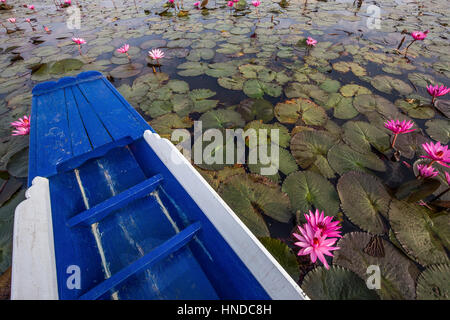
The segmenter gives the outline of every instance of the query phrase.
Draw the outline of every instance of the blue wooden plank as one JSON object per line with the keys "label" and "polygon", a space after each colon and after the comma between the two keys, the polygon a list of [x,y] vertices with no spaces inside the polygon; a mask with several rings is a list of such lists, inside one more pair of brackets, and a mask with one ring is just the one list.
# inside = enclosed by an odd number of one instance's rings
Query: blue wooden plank
{"label": "blue wooden plank", "polygon": [[[94,107],[86,98],[82,91],[76,86],[71,87],[71,88],[77,104],[82,119],[90,141],[93,147],[96,148],[105,144],[109,143],[113,141],[113,139],[108,131],[105,127],[103,120],[95,111]],[[123,135],[121,138],[125,137],[127,135]]]}
{"label": "blue wooden plank", "polygon": [[69,131],[71,135],[71,142],[72,146],[73,156],[77,156],[88,152],[92,150],[92,146],[90,142],[80,114],[78,108],[75,98],[72,91],[70,87],[68,87],[63,89],[65,93],[69,125]]}
{"label": "blue wooden plank", "polygon": [[201,225],[197,222],[189,226],[176,235],[141,258],[115,274],[97,286],[87,292],[80,297],[81,300],[92,300],[97,299],[109,291],[114,289],[130,277],[138,272],[143,270],[160,261],[172,253],[177,251],[188,243],[200,229]]}
{"label": "blue wooden plank", "polygon": [[89,225],[101,220],[115,210],[119,209],[127,204],[148,194],[158,187],[163,178],[160,174],[146,180],[131,188],[83,212],[72,218],[68,222],[68,227],[74,227],[80,225]]}
{"label": "blue wooden plank", "polygon": [[36,102],[37,115],[36,120],[36,129],[37,138],[35,142],[36,152],[36,158],[37,174],[45,177],[56,173],[55,164],[60,161],[70,158],[72,155],[72,149],[71,145],[67,111],[64,94],[64,90],[57,90],[50,93],[44,94],[37,97]]}
{"label": "blue wooden plank", "polygon": [[116,94],[114,89],[107,85],[107,80],[101,79],[92,81],[79,83],[78,86],[90,103],[97,114],[101,119],[108,131],[114,139],[119,139],[125,136],[130,136],[134,139],[140,138],[149,127],[147,124],[145,127],[139,119],[140,117],[136,111],[128,109],[121,99],[120,100]]}

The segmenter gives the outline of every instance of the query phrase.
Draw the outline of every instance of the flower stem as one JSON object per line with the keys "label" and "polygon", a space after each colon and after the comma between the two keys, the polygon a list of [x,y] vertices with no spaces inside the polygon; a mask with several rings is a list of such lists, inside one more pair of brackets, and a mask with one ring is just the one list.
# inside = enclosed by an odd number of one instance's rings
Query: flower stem
{"label": "flower stem", "polygon": [[450,187],[446,189],[445,190],[436,196],[431,200],[429,201],[432,202],[439,199],[439,198],[449,191],[450,191]]}
{"label": "flower stem", "polygon": [[398,136],[398,134],[395,134],[392,142],[392,147],[391,145],[392,149],[394,149],[396,140]]}
{"label": "flower stem", "polygon": [[433,96],[432,99],[432,105],[434,106],[436,98],[436,96]]}
{"label": "flower stem", "polygon": [[127,51],[126,54],[126,55],[130,63],[131,63],[131,59]]}
{"label": "flower stem", "polygon": [[436,160],[432,160],[427,166],[427,167],[431,167],[432,165],[435,161]]}
{"label": "flower stem", "polygon": [[405,52],[405,56],[406,58],[407,54],[409,48],[416,40],[415,39],[413,40],[412,41],[406,48]]}

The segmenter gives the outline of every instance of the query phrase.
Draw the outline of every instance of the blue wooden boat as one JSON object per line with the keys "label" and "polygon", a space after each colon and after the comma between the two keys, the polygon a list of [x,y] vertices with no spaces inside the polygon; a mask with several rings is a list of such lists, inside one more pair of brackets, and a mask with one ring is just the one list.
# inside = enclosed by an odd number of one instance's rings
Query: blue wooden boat
{"label": "blue wooden boat", "polygon": [[14,229],[11,299],[308,299],[299,287],[202,177],[169,141],[161,138],[129,104],[100,72],[90,71],[79,75],[37,85],[33,90],[29,158],[29,187],[25,200],[16,209]]}

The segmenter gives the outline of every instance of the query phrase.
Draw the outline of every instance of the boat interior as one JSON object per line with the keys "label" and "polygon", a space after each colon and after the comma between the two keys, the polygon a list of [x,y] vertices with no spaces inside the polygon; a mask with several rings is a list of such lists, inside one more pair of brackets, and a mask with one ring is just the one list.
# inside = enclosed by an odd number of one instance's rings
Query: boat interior
{"label": "boat interior", "polygon": [[[90,159],[74,169],[67,169],[49,178],[57,271],[59,299],[269,299],[267,294],[204,214],[145,141],[142,137],[128,145],[115,147],[102,156]],[[81,278],[79,288],[74,288],[70,271],[70,265],[79,267]]]}

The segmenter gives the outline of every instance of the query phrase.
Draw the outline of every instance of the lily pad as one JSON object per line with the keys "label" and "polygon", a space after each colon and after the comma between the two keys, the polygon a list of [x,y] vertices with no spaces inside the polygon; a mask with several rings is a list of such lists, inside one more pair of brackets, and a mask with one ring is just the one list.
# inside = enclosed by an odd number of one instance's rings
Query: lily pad
{"label": "lily pad", "polygon": [[172,132],[177,129],[188,128],[192,127],[193,123],[189,118],[182,118],[174,113],[169,113],[162,116],[152,120],[149,123],[156,132],[162,137],[170,139]]}
{"label": "lily pad", "polygon": [[248,99],[241,101],[239,105],[235,110],[241,114],[245,121],[251,121],[256,119],[260,119],[264,122],[268,122],[272,120],[274,116],[273,105],[269,101],[262,99]]}
{"label": "lily pad", "polygon": [[371,153],[365,153],[363,154],[353,150],[349,146],[342,144],[338,144],[331,148],[328,153],[328,160],[331,166],[335,171],[341,175],[346,172],[353,171],[368,172],[368,168],[369,169],[382,172],[386,170],[386,167],[383,161],[376,156],[375,154]]}
{"label": "lily pad", "polygon": [[391,198],[378,178],[368,174],[359,172],[346,172],[338,181],[337,188],[341,201],[343,210],[347,217],[356,225],[362,229],[373,234],[384,234],[387,230],[383,217],[387,220],[387,215]]}
{"label": "lily pad", "polygon": [[320,126],[325,124],[328,118],[326,114],[324,109],[316,104],[310,100],[302,98],[296,98],[298,99],[293,99],[277,104],[274,111],[277,118],[280,122],[285,123],[296,123],[300,118],[305,124],[310,125]]}
{"label": "lily pad", "polygon": [[[286,149],[282,148],[277,145],[271,146],[267,146],[267,156],[270,163],[266,164],[261,163],[260,158],[257,159],[257,163],[253,163],[248,162],[248,167],[251,172],[263,175],[277,182],[281,179],[279,176],[278,171],[282,172],[285,176],[299,169],[298,168],[297,163],[290,153]],[[271,160],[272,150],[278,150],[278,160],[273,164]],[[274,167],[271,171],[276,172],[271,175],[264,174],[266,173],[260,169],[264,168]],[[250,149],[250,154],[252,151],[259,155],[260,154],[255,152],[261,152],[261,148],[255,147],[255,149]]]}
{"label": "lily pad", "polygon": [[280,188],[277,183],[273,182],[266,178],[257,175],[251,176],[247,175],[243,176],[239,175],[234,175],[225,181],[225,183],[220,187],[219,192],[223,198],[230,206],[239,217],[250,229],[256,236],[261,237],[269,236],[269,232],[265,223],[262,215],[266,215],[280,222],[288,222],[292,217],[288,196],[281,192]]}
{"label": "lily pad", "polygon": [[399,99],[395,101],[396,105],[405,112],[411,117],[421,119],[429,119],[434,117],[435,113],[435,112],[432,106],[426,104],[422,104],[420,100],[412,99],[405,100],[401,99]]}
{"label": "lily pad", "polygon": [[[262,130],[267,130],[266,136],[267,138],[267,144],[270,145],[270,143],[275,143],[284,148],[286,148],[289,144],[290,138],[289,132],[286,127],[278,123],[270,124],[265,124],[260,120],[254,120],[247,124],[244,129],[246,131],[250,129],[254,129],[256,131],[256,135],[258,140],[258,144],[260,144],[264,141],[261,141],[260,134],[262,134]],[[278,141],[276,141],[274,135],[277,131],[278,135]],[[247,145],[249,143],[246,141]]]}
{"label": "lily pad", "polygon": [[7,169],[10,175],[11,175],[18,178],[26,178],[28,175],[28,157],[29,151],[28,147],[21,150],[12,156],[9,161],[7,165]]}
{"label": "lily pad", "polygon": [[327,156],[329,149],[335,144],[335,140],[329,133],[318,131],[303,131],[296,134],[292,137],[290,147],[292,154],[298,163],[303,169],[307,169],[311,167],[316,167],[323,176],[327,178],[333,178],[335,175],[333,170],[328,163]]}
{"label": "lily pad", "polygon": [[298,281],[300,274],[299,265],[295,253],[283,242],[278,239],[267,237],[262,237],[258,239],[265,247],[270,253],[295,281]]}
{"label": "lily pad", "polygon": [[306,213],[310,210],[317,209],[321,211],[324,210],[326,215],[335,215],[339,210],[339,197],[333,185],[323,177],[316,173],[308,171],[303,171],[301,172],[295,172],[289,175],[284,181],[282,187],[282,191],[287,193],[291,202],[292,208],[296,211],[300,211],[300,213]]}
{"label": "lily pad", "polygon": [[416,291],[417,295],[417,299],[422,300],[450,300],[450,264],[438,264],[436,265],[431,265],[421,273],[417,281],[417,287]]}
{"label": "lily pad", "polygon": [[373,256],[367,253],[366,249],[372,240],[372,236],[363,232],[352,232],[347,234],[336,243],[341,249],[335,252],[333,263],[349,269],[368,282],[373,284],[369,278],[371,274],[367,269],[371,266],[378,266],[380,273],[380,289],[370,290],[376,293],[384,300],[393,300],[415,299],[415,279],[419,271],[411,261],[386,240],[379,238],[381,248],[383,248],[381,256]]}
{"label": "lily pad", "polygon": [[371,94],[370,90],[364,87],[354,84],[347,84],[340,88],[340,93],[345,97],[349,97],[356,96],[360,95]]}
{"label": "lily pad", "polygon": [[125,78],[133,77],[137,75],[142,71],[143,65],[138,63],[133,63],[131,64],[121,65],[117,67],[110,71],[110,75],[114,78],[122,79]]}
{"label": "lily pad", "polygon": [[434,119],[427,121],[425,124],[427,128],[426,129],[427,134],[433,139],[442,143],[440,144],[446,145],[450,140],[450,120],[442,119]]}
{"label": "lily pad", "polygon": [[323,267],[318,267],[308,273],[303,280],[301,287],[310,298],[314,300],[378,300],[379,298],[377,294],[372,290],[368,289],[363,279],[350,270],[337,266],[331,266],[329,270],[328,270]]}
{"label": "lily pad", "polygon": [[339,72],[344,73],[351,71],[357,76],[363,76],[367,75],[365,68],[354,62],[349,62],[341,61],[333,64],[333,69],[334,69]]}
{"label": "lily pad", "polygon": [[383,75],[379,75],[372,78],[371,83],[376,89],[382,92],[389,94],[394,90],[403,95],[407,95],[413,92],[413,88],[402,80],[394,78],[389,76]]}
{"label": "lily pad", "polygon": [[251,79],[246,81],[243,85],[243,90],[245,94],[251,98],[261,98],[266,94],[267,94],[273,97],[277,97],[281,95],[282,91],[282,88],[278,85],[276,84],[266,83],[256,79]]}
{"label": "lily pad", "polygon": [[381,152],[385,152],[391,148],[390,143],[390,137],[385,132],[370,124],[366,122],[360,121],[349,121],[344,124],[343,129],[344,127],[343,140],[351,147],[355,150],[362,153],[371,151],[371,146],[372,146]]}
{"label": "lily pad", "polygon": [[232,110],[221,109],[219,110],[212,110],[207,112],[201,116],[199,120],[202,121],[202,125],[204,130],[212,128],[225,129],[237,128],[241,128],[245,125],[245,121],[242,118],[240,114]]}
{"label": "lily pad", "polygon": [[430,217],[430,211],[421,206],[403,201],[393,200],[390,205],[389,216],[390,223],[396,237],[407,253],[423,266],[439,263],[447,263],[450,261],[445,250],[450,250],[450,217],[446,213],[434,217]]}
{"label": "lily pad", "polygon": [[326,108],[334,108],[334,117],[340,119],[351,119],[355,117],[360,113],[356,110],[353,105],[353,97],[345,97],[338,93],[334,93],[329,96],[328,102],[327,100],[326,104]]}

